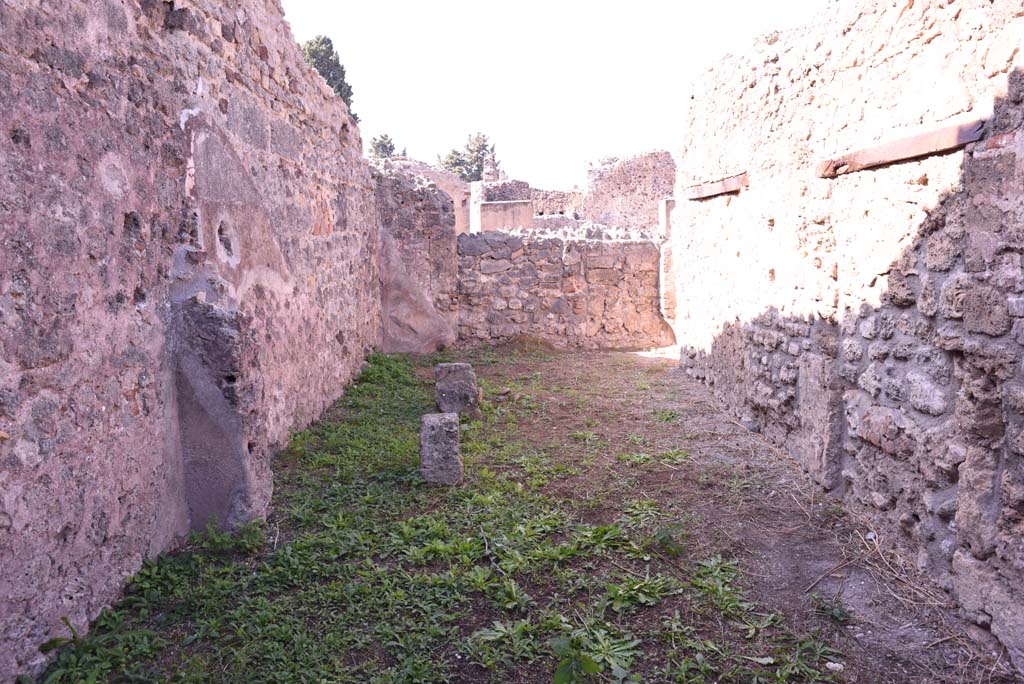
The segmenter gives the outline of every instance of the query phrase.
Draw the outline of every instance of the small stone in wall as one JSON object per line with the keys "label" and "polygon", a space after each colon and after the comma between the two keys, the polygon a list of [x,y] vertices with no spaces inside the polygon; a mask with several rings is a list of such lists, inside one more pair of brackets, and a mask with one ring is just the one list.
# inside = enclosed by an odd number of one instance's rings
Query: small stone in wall
{"label": "small stone in wall", "polygon": [[877,361],[883,361],[890,355],[890,345],[881,341],[877,341],[871,343],[868,347],[868,354],[871,359]]}
{"label": "small stone in wall", "polygon": [[492,274],[505,271],[512,267],[512,263],[508,260],[504,259],[489,259],[481,262],[479,268],[480,272],[484,274]]}
{"label": "small stone in wall", "polygon": [[873,397],[877,397],[881,389],[882,382],[882,378],[878,371],[876,364],[871,364],[860,376],[857,381],[858,386],[867,392]]}
{"label": "small stone in wall", "polygon": [[960,255],[960,250],[958,242],[945,233],[939,233],[929,237],[927,243],[926,265],[929,270],[942,272],[949,271],[955,264]]}
{"label": "small stone in wall", "polygon": [[882,384],[882,393],[888,398],[894,401],[903,401],[906,397],[906,388],[904,382],[898,377],[888,377],[883,379]]}
{"label": "small stone in wall", "polygon": [[971,289],[965,296],[963,302],[964,321],[968,332],[978,332],[992,336],[1002,335],[1010,330],[1011,322],[1006,297],[995,288],[982,286]]}
{"label": "small stone in wall", "polygon": [[460,447],[460,432],[459,415],[455,413],[425,414],[421,420],[420,449],[420,471],[422,476],[429,484],[456,485],[463,481],[464,473]]}
{"label": "small stone in wall", "polygon": [[1012,453],[1019,456],[1024,455],[1024,430],[1016,430],[1010,432],[1007,442],[1007,446]]}
{"label": "small stone in wall", "polygon": [[900,272],[894,271],[890,276],[888,282],[888,297],[893,305],[901,308],[905,308],[913,305],[917,298],[910,277]]}
{"label": "small stone in wall", "polygon": [[904,341],[898,343],[893,347],[892,354],[895,359],[903,361],[909,360],[913,354],[913,344],[910,342]]}
{"label": "small stone in wall", "polygon": [[957,488],[954,486],[939,490],[926,490],[923,495],[923,499],[926,511],[943,519],[951,519],[955,515],[957,508]]}
{"label": "small stone in wall", "polygon": [[855,339],[845,339],[842,343],[842,354],[844,359],[849,362],[853,362],[860,361],[863,357],[863,348],[860,342]]}
{"label": "small stone in wall", "polygon": [[930,415],[942,415],[946,411],[947,401],[943,391],[924,373],[915,370],[908,373],[907,380],[909,387],[909,397],[911,405],[914,409]]}
{"label": "small stone in wall", "polygon": [[440,363],[435,368],[435,401],[440,412],[449,413],[464,414],[475,420],[483,417],[480,408],[481,392],[478,388],[475,374],[470,363]]}
{"label": "small stone in wall", "polygon": [[850,383],[856,383],[858,378],[859,372],[858,366],[846,362],[845,364],[841,364],[837,373],[840,377]]}
{"label": "small stone in wall", "polygon": [[1014,384],[1009,384],[1004,387],[1004,404],[1012,411],[1019,414],[1024,414],[1024,385]]}
{"label": "small stone in wall", "polygon": [[799,377],[799,368],[794,364],[785,364],[780,368],[779,379],[782,383],[790,385],[795,384]]}
{"label": "small stone in wall", "polygon": [[925,275],[922,279],[921,290],[917,302],[918,310],[923,314],[927,316],[933,316],[937,314],[939,310],[939,295],[935,275]]}
{"label": "small stone in wall", "polygon": [[888,454],[904,457],[908,457],[913,453],[914,442],[908,435],[912,427],[909,420],[898,410],[880,406],[871,406],[863,415],[857,430],[857,436]]}
{"label": "small stone in wall", "polygon": [[964,302],[966,294],[973,284],[973,279],[966,275],[958,275],[948,280],[943,286],[941,290],[938,308],[939,313],[948,319],[962,319],[964,312]]}

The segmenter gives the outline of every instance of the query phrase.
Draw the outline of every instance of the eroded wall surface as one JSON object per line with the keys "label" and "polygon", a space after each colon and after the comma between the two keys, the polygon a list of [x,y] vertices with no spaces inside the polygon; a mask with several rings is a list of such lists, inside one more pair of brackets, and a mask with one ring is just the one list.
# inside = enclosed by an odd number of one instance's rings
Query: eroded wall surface
{"label": "eroded wall surface", "polygon": [[672,331],[662,318],[659,309],[659,246],[649,241],[618,242],[553,238],[538,235],[489,232],[458,237],[459,272],[458,277],[459,337],[464,343],[497,342],[521,336],[546,340],[560,347],[605,348],[643,348],[668,345],[673,341]]}
{"label": "eroded wall surface", "polygon": [[276,0],[224,0],[216,3],[101,0],[39,3],[17,0],[0,6],[0,342],[0,674],[34,671],[43,664],[36,646],[54,636],[67,636],[63,615],[81,630],[119,591],[125,576],[211,515],[228,524],[263,514],[270,499],[270,451],[339,396],[371,346],[381,342],[374,193],[355,125],[339,100],[303,62]]}
{"label": "eroded wall surface", "polygon": [[457,275],[456,228],[457,213],[451,197],[434,183],[433,174],[423,175],[418,165],[396,164],[389,160],[376,160],[372,163],[376,191],[382,255],[381,278],[382,285],[383,351],[429,353],[450,345],[456,338],[457,315],[456,282]]}
{"label": "eroded wall surface", "polygon": [[[1024,533],[1024,377],[1022,373],[1024,219],[1021,73],[1024,13],[1015,3],[831,2],[814,28],[769,36],[748,55],[726,58],[696,86],[680,162],[676,209],[671,217],[676,281],[676,327],[687,372],[710,383],[746,424],[786,447],[819,482],[874,521],[887,544],[900,546],[957,598],[966,613],[1003,642],[1017,666],[1024,668]],[[963,150],[824,180],[815,176],[816,163],[905,133],[978,117],[987,119],[984,140]],[[741,193],[688,202],[684,188],[746,171],[751,185]]]}

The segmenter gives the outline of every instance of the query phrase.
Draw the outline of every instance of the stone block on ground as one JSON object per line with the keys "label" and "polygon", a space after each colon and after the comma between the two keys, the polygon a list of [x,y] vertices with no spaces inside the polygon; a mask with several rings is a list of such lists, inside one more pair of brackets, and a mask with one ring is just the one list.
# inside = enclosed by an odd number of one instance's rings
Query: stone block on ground
{"label": "stone block on ground", "polygon": [[477,386],[476,377],[471,365],[467,363],[440,363],[435,368],[435,400],[438,410],[443,413],[449,412],[466,415],[477,420],[483,416],[480,407],[481,393]]}
{"label": "stone block on ground", "polygon": [[420,467],[421,474],[428,483],[450,485],[456,485],[462,483],[464,473],[460,447],[460,422],[458,413],[448,412],[424,415],[421,420],[420,449],[421,462]]}

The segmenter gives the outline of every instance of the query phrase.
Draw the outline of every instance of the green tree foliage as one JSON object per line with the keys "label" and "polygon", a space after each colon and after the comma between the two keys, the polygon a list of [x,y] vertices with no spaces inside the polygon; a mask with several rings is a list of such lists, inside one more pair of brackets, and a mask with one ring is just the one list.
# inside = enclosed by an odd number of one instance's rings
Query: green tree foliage
{"label": "green tree foliage", "polygon": [[389,158],[395,155],[395,144],[388,134],[383,134],[372,139],[370,145],[370,152],[373,157],[380,158]]}
{"label": "green tree foliage", "polygon": [[357,122],[359,117],[352,111],[352,102],[353,90],[346,80],[346,71],[330,38],[320,35],[303,44],[302,48],[305,61],[319,72],[326,82],[347,105],[350,113]]}
{"label": "green tree foliage", "polygon": [[486,161],[490,156],[494,161],[495,167],[499,166],[494,158],[495,145],[490,143],[488,137],[481,133],[469,136],[464,149],[452,149],[444,159],[438,158],[441,167],[456,174],[466,182],[478,181],[482,179]]}

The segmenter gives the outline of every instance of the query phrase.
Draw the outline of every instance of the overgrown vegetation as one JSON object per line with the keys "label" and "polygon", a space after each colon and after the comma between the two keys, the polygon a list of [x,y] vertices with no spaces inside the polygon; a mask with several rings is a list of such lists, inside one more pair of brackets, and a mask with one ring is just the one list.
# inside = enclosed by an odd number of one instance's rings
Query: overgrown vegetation
{"label": "overgrown vegetation", "polygon": [[[193,538],[187,549],[147,563],[130,582],[123,603],[101,615],[85,638],[73,633],[49,646],[60,651],[43,680],[49,684],[76,682],[369,682],[373,684],[459,682],[674,682],[683,684],[834,681],[827,664],[838,655],[815,636],[791,634],[779,614],[754,606],[742,589],[742,567],[723,556],[690,557],[686,539],[694,533],[658,501],[611,492],[603,500],[618,510],[598,520],[585,502],[553,493],[553,485],[580,472],[554,448],[541,448],[524,440],[518,422],[544,408],[526,395],[542,378],[527,377],[513,387],[486,385],[485,420],[463,426],[463,451],[467,464],[467,484],[451,489],[428,487],[417,474],[419,416],[432,410],[432,392],[408,359],[375,355],[343,400],[312,428],[295,436],[276,461],[275,513],[266,526],[250,525],[233,534],[211,530]],[[588,453],[607,446],[593,431],[579,431],[564,447]],[[619,468],[659,467],[662,460],[682,461],[683,452],[641,458],[634,454]]]}

